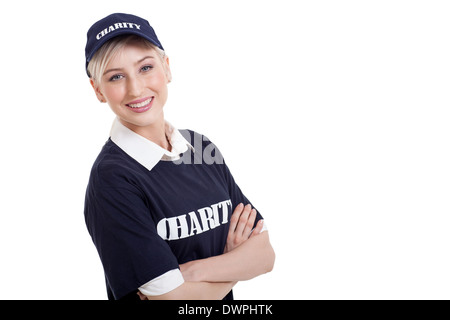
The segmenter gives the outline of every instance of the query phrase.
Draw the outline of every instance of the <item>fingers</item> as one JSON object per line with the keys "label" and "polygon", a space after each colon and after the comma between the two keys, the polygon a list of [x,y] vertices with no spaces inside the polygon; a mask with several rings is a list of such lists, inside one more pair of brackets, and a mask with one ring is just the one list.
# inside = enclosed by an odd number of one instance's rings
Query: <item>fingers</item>
{"label": "fingers", "polygon": [[[228,231],[227,242],[225,248],[225,252],[229,252],[247,240],[251,236],[257,213],[256,209],[252,209],[251,205],[248,203],[245,207],[241,202],[235,209],[230,219],[229,232]],[[256,231],[253,233],[256,234],[261,231],[262,226],[256,226]]]}
{"label": "fingers", "polygon": [[239,236],[243,235],[245,229],[248,221],[249,220],[249,216],[251,212],[251,204],[250,206],[249,204],[245,206],[240,216],[238,224],[236,228],[235,233]]}
{"label": "fingers", "polygon": [[236,237],[242,237],[246,239],[250,236],[256,217],[256,210],[252,208],[250,204],[247,204],[245,207],[241,202],[236,208],[231,217],[230,222],[229,231],[229,235],[232,234]]}
{"label": "fingers", "polygon": [[253,230],[250,236],[251,237],[252,237],[261,233],[262,230],[264,225],[264,222],[261,218],[261,220],[259,220],[256,226]]}
{"label": "fingers", "polygon": [[[245,239],[249,238],[253,229],[254,224],[256,217],[256,209],[251,209],[251,205],[248,205],[249,214],[244,218],[243,219],[240,223],[242,222],[243,229],[242,233],[242,237]],[[243,215],[242,213],[241,217],[241,219]],[[239,229],[239,224],[238,227]]]}
{"label": "fingers", "polygon": [[235,209],[230,219],[229,234],[233,234],[235,231],[241,214],[244,208],[244,206],[241,202]]}

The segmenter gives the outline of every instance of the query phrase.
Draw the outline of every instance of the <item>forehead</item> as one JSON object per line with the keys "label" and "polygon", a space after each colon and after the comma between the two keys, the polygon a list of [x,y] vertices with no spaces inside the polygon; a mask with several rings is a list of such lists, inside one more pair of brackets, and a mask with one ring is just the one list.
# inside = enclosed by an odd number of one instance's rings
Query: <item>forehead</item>
{"label": "forehead", "polygon": [[138,42],[130,42],[124,44],[111,58],[108,64],[108,66],[119,64],[133,64],[141,60],[146,57],[152,58],[156,60],[157,53],[155,49],[151,47],[149,47],[142,43]]}

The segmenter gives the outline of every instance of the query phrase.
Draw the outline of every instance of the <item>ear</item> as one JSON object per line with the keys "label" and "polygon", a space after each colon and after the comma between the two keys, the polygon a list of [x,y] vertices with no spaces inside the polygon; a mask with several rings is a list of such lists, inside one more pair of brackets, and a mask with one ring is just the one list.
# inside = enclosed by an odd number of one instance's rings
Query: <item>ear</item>
{"label": "ear", "polygon": [[165,56],[164,61],[164,65],[165,63],[164,68],[166,73],[166,77],[168,81],[169,84],[172,80],[172,76],[169,63],[169,57],[167,56]]}
{"label": "ear", "polygon": [[91,85],[94,90],[95,93],[97,97],[100,102],[105,103],[106,101],[106,100],[101,92],[99,88],[95,83],[93,79],[91,77],[90,81]]}

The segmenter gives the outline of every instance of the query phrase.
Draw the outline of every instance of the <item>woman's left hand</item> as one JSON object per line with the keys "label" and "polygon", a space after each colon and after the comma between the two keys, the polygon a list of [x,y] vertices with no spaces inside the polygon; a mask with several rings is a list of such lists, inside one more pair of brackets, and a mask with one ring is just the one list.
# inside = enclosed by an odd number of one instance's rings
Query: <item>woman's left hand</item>
{"label": "woman's left hand", "polygon": [[260,233],[263,227],[263,220],[260,220],[255,228],[253,229],[254,224],[256,217],[256,210],[252,208],[250,204],[244,206],[241,202],[235,209],[230,219],[230,225],[225,248],[224,253],[229,252],[236,248],[244,242],[250,238]]}
{"label": "woman's left hand", "polygon": [[[244,206],[241,202],[235,209],[230,219],[230,224],[224,253],[230,252],[239,246],[247,240],[260,233],[263,227],[263,220],[258,221],[256,226],[253,230],[253,226],[256,218],[256,210],[251,208],[250,204]],[[201,281],[202,271],[202,265],[201,267],[202,259],[190,261],[179,266],[185,281]]]}

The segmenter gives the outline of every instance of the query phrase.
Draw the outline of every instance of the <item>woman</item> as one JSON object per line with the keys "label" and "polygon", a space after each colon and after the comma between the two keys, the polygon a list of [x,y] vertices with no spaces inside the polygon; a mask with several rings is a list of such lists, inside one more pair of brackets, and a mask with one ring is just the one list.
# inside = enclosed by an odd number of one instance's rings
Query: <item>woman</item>
{"label": "woman", "polygon": [[169,61],[159,40],[148,22],[137,16],[126,14],[112,14],[97,22],[89,29],[86,50],[86,68],[92,86],[99,101],[108,104],[117,117],[113,124],[110,137],[93,165],[86,193],[85,216],[87,227],[100,256],[104,269],[109,299],[233,299],[231,290],[237,281],[249,279],[272,270],[275,256],[261,217],[244,196],[234,180],[216,147],[207,138],[189,130],[177,130],[165,120],[163,110],[168,94],[167,85],[171,80]]}

